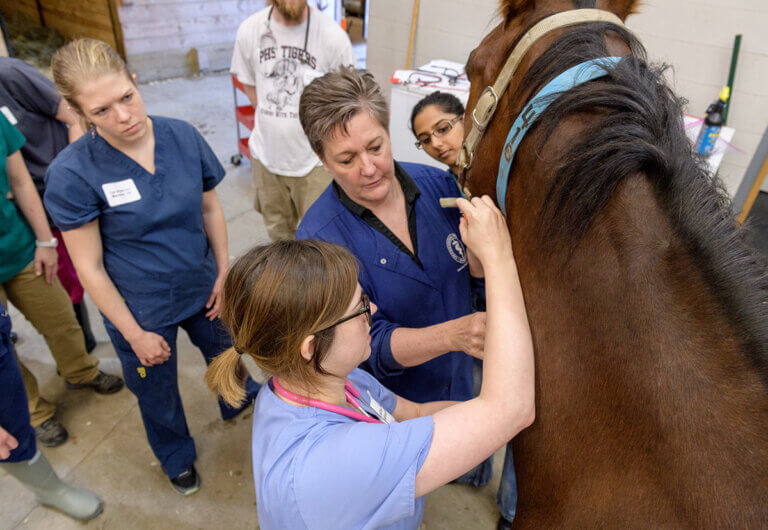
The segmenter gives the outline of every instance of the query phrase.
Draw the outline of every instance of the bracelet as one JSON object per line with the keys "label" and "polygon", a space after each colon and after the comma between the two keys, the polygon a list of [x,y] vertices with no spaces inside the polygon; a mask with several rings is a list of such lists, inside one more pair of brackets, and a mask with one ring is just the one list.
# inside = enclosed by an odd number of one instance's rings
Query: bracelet
{"label": "bracelet", "polygon": [[49,241],[36,241],[35,243],[36,247],[51,248],[56,248],[58,245],[58,240],[55,236]]}

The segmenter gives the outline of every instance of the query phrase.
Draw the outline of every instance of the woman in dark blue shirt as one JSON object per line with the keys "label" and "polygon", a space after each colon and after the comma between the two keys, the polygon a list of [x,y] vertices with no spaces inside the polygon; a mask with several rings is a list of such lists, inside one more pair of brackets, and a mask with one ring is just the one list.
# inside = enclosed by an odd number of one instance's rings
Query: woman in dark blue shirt
{"label": "woman in dark blue shirt", "polygon": [[[196,453],[185,419],[177,384],[176,335],[181,326],[209,362],[230,345],[232,340],[219,321],[221,284],[228,268],[227,232],[223,212],[214,188],[226,173],[205,141],[192,126],[179,120],[147,115],[141,96],[122,59],[104,42],[84,39],[71,42],[55,54],[52,67],[57,87],[69,104],[87,121],[89,132],[66,148],[49,167],[46,177],[45,205],[64,236],[81,280],[103,315],[106,327],[122,365],[127,385],[138,398],[149,442],[176,490],[185,495],[196,492],[201,482],[193,465]],[[222,417],[228,420],[240,411],[220,402]],[[248,391],[251,398],[259,387],[249,378]]]}
{"label": "woman in dark blue shirt", "polygon": [[[360,284],[380,309],[373,319],[371,357],[362,365],[388,388],[397,394],[416,402],[443,400],[467,401],[473,397],[473,357],[482,358],[485,334],[485,312],[473,312],[473,293],[483,297],[482,267],[469,256],[458,234],[459,210],[440,208],[439,197],[457,197],[460,191],[450,174],[431,167],[415,164],[398,164],[393,160],[388,132],[389,112],[381,91],[371,75],[350,68],[316,79],[304,89],[300,104],[300,120],[311,145],[334,180],[305,215],[297,232],[297,238],[315,238],[344,246],[361,261]],[[463,480],[479,485],[486,483],[492,474],[489,461]]]}

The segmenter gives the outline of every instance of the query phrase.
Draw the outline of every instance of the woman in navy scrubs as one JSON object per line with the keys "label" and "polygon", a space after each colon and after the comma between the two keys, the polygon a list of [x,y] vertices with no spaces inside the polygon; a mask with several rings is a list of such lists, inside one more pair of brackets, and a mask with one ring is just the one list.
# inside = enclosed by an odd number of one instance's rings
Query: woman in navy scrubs
{"label": "woman in navy scrubs", "polygon": [[[86,121],[90,131],[62,151],[50,166],[46,176],[45,206],[62,232],[84,286],[103,314],[106,328],[121,362],[127,386],[137,396],[149,442],[174,488],[185,496],[198,490],[201,482],[193,465],[196,455],[193,440],[188,430],[177,385],[176,336],[181,326],[209,362],[230,345],[232,340],[219,322],[221,286],[228,267],[227,233],[223,211],[214,189],[226,173],[201,135],[187,122],[156,116],[148,117],[138,89],[121,58],[104,42],[81,38],[66,45],[53,57],[52,68],[57,87],[70,106]],[[240,411],[220,402],[222,418],[229,419]],[[259,386],[248,378],[248,396],[254,396]]]}
{"label": "woman in navy scrubs", "polygon": [[103,505],[99,498],[89,491],[73,488],[62,482],[51,467],[45,456],[37,449],[34,430],[30,424],[30,417],[26,393],[19,368],[15,360],[14,352],[10,337],[11,321],[5,307],[0,303],[0,388],[4,394],[0,402],[0,469],[15,477],[28,489],[34,493],[41,504],[59,509],[71,517],[80,520],[87,520],[95,517],[101,513]]}
{"label": "woman in navy scrubs", "polygon": [[[385,386],[404,398],[421,403],[438,400],[466,401],[473,397],[473,357],[482,358],[485,330],[485,312],[474,312],[473,298],[484,298],[482,269],[467,251],[458,236],[459,212],[456,208],[441,209],[438,198],[460,196],[457,184],[449,173],[430,166],[394,162],[388,131],[389,109],[371,74],[345,69],[316,79],[305,88],[300,103],[300,120],[311,145],[334,180],[302,219],[296,237],[324,240],[344,246],[361,261],[360,284],[380,309],[373,320],[371,357],[362,365]],[[482,486],[492,477],[490,460],[460,481]]]}

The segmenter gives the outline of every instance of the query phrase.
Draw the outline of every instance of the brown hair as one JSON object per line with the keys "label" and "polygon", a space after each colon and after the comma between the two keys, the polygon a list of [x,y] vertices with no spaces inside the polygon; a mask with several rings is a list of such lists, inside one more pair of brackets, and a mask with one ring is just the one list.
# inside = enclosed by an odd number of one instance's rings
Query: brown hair
{"label": "brown hair", "polygon": [[[234,262],[227,275],[223,291],[222,319],[229,329],[234,340],[234,347],[222,353],[210,364],[205,377],[208,387],[234,407],[242,404],[245,394],[239,351],[250,356],[265,373],[298,382],[306,388],[313,388],[318,374],[325,374],[322,363],[333,340],[335,327],[319,332],[343,316],[352,300],[357,286],[358,265],[356,260],[346,249],[334,244],[311,240],[285,240],[253,248]],[[313,359],[309,363],[300,355],[302,341],[311,334],[315,334]]]}
{"label": "brown hair", "polygon": [[389,108],[379,86],[371,73],[357,70],[353,67],[343,66],[339,71],[327,73],[321,77],[314,79],[304,90],[301,96],[299,106],[299,116],[302,127],[314,152],[323,159],[323,141],[336,133],[337,127],[341,126],[343,132],[347,135],[347,125],[351,119],[361,111],[366,110],[385,130],[389,130]]}
{"label": "brown hair", "polygon": [[66,101],[81,117],[86,131],[92,125],[84,117],[84,113],[75,98],[79,93],[79,87],[82,82],[94,80],[111,73],[123,73],[131,82],[135,84],[125,62],[116,51],[103,41],[85,38],[71,41],[56,51],[51,60],[51,65],[54,81],[59,92]]}

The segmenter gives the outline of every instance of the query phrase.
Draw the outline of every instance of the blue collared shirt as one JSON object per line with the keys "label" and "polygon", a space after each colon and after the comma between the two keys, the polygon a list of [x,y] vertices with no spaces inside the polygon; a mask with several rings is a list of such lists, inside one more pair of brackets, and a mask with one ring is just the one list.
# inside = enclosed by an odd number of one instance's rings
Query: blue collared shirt
{"label": "blue collared shirt", "polygon": [[[204,229],[202,206],[203,193],[212,189],[224,178],[225,171],[208,144],[191,124],[175,119],[152,116],[155,141],[155,173],[150,173],[132,159],[113,147],[97,134],[89,132],[65,149],[50,165],[46,175],[45,206],[61,231],[73,230],[98,218],[103,248],[103,261],[106,270],[140,326],[151,329],[176,323],[199,311],[209,296],[217,273],[215,259]],[[111,199],[106,196],[116,186],[127,193],[124,204],[112,191]]]}
{"label": "blue collared shirt", "polygon": [[[336,413],[313,407],[300,407],[284,402],[266,384],[259,393],[254,405],[252,444],[252,458],[259,524],[263,530],[284,529],[417,529],[423,516],[424,497],[415,498],[415,477],[426,459],[431,443],[434,424],[431,416],[387,424],[364,423]],[[356,369],[347,377],[367,400],[367,391],[391,414],[394,410],[397,398],[366,372]]]}
{"label": "blue collared shirt", "polygon": [[[399,327],[422,328],[471,314],[473,296],[465,249],[458,232],[459,212],[457,208],[440,208],[439,197],[459,197],[458,185],[449,173],[429,166],[404,163],[397,168],[415,183],[420,193],[413,204],[418,242],[418,263],[395,245],[390,239],[342,204],[330,185],[305,214],[297,232],[297,238],[313,238],[338,244],[348,249],[360,262],[359,284],[379,308],[373,317],[371,357],[362,365],[390,390],[410,400],[421,402],[440,400],[467,400],[473,397],[472,358],[462,351],[452,351],[418,366],[405,368],[393,358],[390,342],[392,332]],[[482,291],[482,281],[476,287]]]}

